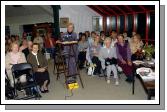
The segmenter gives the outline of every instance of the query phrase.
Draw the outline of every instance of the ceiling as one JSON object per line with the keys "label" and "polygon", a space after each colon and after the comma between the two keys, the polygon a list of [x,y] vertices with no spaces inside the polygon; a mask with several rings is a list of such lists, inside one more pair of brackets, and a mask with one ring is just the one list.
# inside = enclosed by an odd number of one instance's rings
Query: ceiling
{"label": "ceiling", "polygon": [[153,11],[155,10],[155,6],[153,5],[88,5],[88,7],[92,9],[98,13],[102,16],[107,16],[118,15],[122,15],[136,13],[144,12],[149,11]]}
{"label": "ceiling", "polygon": [[[106,16],[119,15],[130,14],[138,12],[149,11],[155,10],[155,6],[153,5],[88,5],[88,7],[92,9],[96,12],[100,14],[102,16]],[[53,11],[51,7],[52,6],[46,5],[17,5],[19,6],[15,5],[16,6],[12,5],[6,5],[5,8],[5,17],[10,17],[21,16],[34,15],[43,14],[47,14],[45,13],[52,15],[53,17]]]}
{"label": "ceiling", "polygon": [[51,13],[53,12],[50,6],[42,5],[6,5],[5,8],[5,17],[9,17],[22,16],[41,14],[47,14],[45,13],[49,14],[53,14]]}

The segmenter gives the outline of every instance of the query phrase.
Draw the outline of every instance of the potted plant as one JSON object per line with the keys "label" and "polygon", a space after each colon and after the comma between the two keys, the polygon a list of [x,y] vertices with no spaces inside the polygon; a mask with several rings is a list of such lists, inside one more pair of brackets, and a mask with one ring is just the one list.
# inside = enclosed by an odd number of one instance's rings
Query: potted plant
{"label": "potted plant", "polygon": [[147,45],[145,44],[143,48],[143,51],[145,55],[146,59],[147,60],[151,60],[152,56],[155,51],[155,49],[153,45],[151,44],[152,45]]}

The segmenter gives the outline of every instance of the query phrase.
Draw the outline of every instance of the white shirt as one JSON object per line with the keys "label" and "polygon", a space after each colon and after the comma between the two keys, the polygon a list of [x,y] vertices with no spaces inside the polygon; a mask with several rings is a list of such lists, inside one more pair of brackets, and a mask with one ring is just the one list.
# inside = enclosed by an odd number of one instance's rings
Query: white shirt
{"label": "white shirt", "polygon": [[36,57],[37,63],[37,65],[40,65],[39,62],[37,55],[37,53],[32,52],[32,54]]}

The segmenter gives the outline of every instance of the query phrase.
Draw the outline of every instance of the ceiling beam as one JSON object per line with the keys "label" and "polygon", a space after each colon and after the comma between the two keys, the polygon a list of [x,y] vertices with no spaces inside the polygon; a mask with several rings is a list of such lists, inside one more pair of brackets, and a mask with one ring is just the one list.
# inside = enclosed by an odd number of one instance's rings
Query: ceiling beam
{"label": "ceiling beam", "polygon": [[125,15],[126,13],[120,8],[116,5],[112,5],[122,13]]}
{"label": "ceiling beam", "polygon": [[104,13],[102,13],[98,10],[97,10],[92,6],[94,5],[87,5],[88,7],[97,13],[102,16],[104,16],[106,16],[102,14]]}
{"label": "ceiling beam", "polygon": [[118,15],[116,12],[107,6],[106,5],[102,5],[108,10],[111,11],[114,15]]}
{"label": "ceiling beam", "polygon": [[129,10],[134,13],[133,9],[128,6],[129,5],[124,5],[124,7],[125,7]]}
{"label": "ceiling beam", "polygon": [[139,6],[143,11],[147,11],[146,7],[145,9],[144,6],[140,5]]}
{"label": "ceiling beam", "polygon": [[96,7],[100,10],[102,11],[100,12],[104,12],[106,15],[107,16],[112,16],[112,14],[108,12],[99,6],[97,5],[94,7]]}

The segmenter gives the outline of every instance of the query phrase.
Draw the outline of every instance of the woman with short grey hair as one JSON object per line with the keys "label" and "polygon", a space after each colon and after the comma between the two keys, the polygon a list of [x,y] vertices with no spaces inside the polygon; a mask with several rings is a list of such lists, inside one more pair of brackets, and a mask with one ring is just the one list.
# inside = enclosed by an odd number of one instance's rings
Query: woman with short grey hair
{"label": "woman with short grey hair", "polygon": [[112,41],[110,37],[106,37],[108,38],[105,38],[104,42],[104,46],[102,47],[101,48],[99,52],[99,59],[101,62],[102,67],[103,71],[106,69],[107,75],[107,81],[108,85],[110,83],[110,79],[111,71],[113,72],[115,80],[115,85],[119,85],[117,70],[116,66],[117,62],[117,58],[116,51],[115,47],[111,47],[111,43]]}

